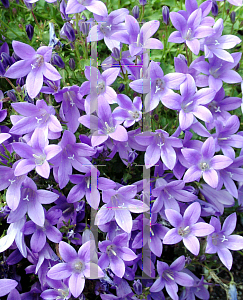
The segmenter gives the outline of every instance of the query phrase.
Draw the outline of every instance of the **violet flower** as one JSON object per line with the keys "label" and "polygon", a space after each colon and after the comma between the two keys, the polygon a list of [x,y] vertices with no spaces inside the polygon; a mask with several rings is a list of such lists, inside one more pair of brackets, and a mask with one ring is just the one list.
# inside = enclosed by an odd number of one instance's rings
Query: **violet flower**
{"label": "violet flower", "polygon": [[48,145],[48,141],[46,138],[42,129],[38,128],[33,132],[31,139],[31,146],[25,143],[21,142],[17,142],[12,144],[14,151],[24,159],[19,161],[15,169],[14,176],[18,176],[26,174],[32,170],[35,169],[38,174],[44,178],[48,178],[50,173],[50,166],[48,161],[55,156],[61,151],[61,147],[57,145]]}
{"label": "violet flower", "polygon": [[107,189],[109,190],[104,190],[102,195],[102,199],[106,204],[101,207],[96,216],[95,221],[95,225],[100,225],[105,224],[111,221],[114,216],[117,223],[125,232],[130,233],[132,229],[133,220],[132,219],[131,213],[141,213],[150,209],[146,204],[141,201],[134,198],[137,192],[137,188],[134,184],[129,186],[122,186],[117,190]]}
{"label": "violet flower", "polygon": [[199,24],[202,22],[202,9],[198,8],[191,13],[187,20],[180,13],[176,12],[170,12],[170,18],[173,25],[178,31],[173,32],[169,37],[168,42],[181,43],[185,42],[191,51],[196,55],[198,55],[200,48],[200,44],[198,40],[199,38],[203,38],[208,36],[213,33],[213,29],[208,26],[203,26]]}
{"label": "violet flower", "polygon": [[165,262],[157,261],[157,269],[159,276],[159,277],[154,283],[151,287],[150,290],[152,292],[159,292],[165,287],[170,297],[174,300],[179,300],[179,298],[177,294],[178,290],[178,284],[184,286],[189,287],[194,285],[194,281],[192,277],[187,274],[183,272],[180,272],[184,269],[185,263],[185,256],[181,256],[175,260],[170,266],[166,263]]}
{"label": "violet flower", "polygon": [[180,89],[182,96],[180,97],[177,93],[175,99],[168,97],[162,102],[165,106],[171,109],[179,110],[179,121],[181,129],[184,130],[188,128],[193,124],[194,120],[194,116],[195,116],[202,120],[206,122],[212,122],[212,114],[204,105],[212,101],[215,95],[215,91],[209,88],[201,89],[197,91],[195,82],[191,75],[187,75],[187,80],[181,84]]}
{"label": "violet flower", "polygon": [[16,78],[23,77],[27,75],[26,82],[26,86],[28,94],[32,98],[36,97],[40,91],[43,84],[43,76],[51,80],[57,80],[62,78],[58,72],[49,62],[51,59],[52,51],[52,47],[42,46],[36,51],[30,46],[26,44],[17,41],[13,41],[12,44],[14,51],[22,60],[16,62],[9,68],[5,74],[6,77],[12,78]]}
{"label": "violet flower", "polygon": [[232,253],[228,250],[239,250],[243,249],[243,237],[238,235],[231,235],[235,228],[237,219],[236,212],[227,217],[221,229],[221,225],[219,219],[214,217],[211,218],[210,223],[214,228],[214,232],[209,235],[207,239],[207,244],[205,252],[210,254],[217,253],[222,263],[226,266],[229,271],[232,266],[233,260]]}
{"label": "violet flower", "polygon": [[185,158],[191,165],[191,166],[186,172],[183,179],[186,182],[191,182],[195,180],[199,180],[201,176],[202,176],[206,183],[212,187],[216,188],[218,184],[219,178],[218,174],[216,170],[220,170],[225,168],[229,166],[233,162],[231,158],[222,155],[218,155],[214,156],[215,150],[215,143],[213,137],[210,137],[203,143],[200,154],[197,150],[191,149],[181,149],[182,153]]}
{"label": "violet flower", "polygon": [[72,246],[62,241],[59,244],[59,251],[64,263],[60,263],[51,268],[48,272],[47,276],[52,279],[57,280],[69,278],[68,285],[71,292],[74,297],[79,297],[82,292],[84,288],[85,282],[85,278],[96,279],[104,276],[104,274],[99,266],[91,261],[95,251],[95,245],[94,241],[88,241],[82,245],[79,249],[78,254]]}
{"label": "violet flower", "polygon": [[131,249],[127,247],[128,245],[128,236],[125,232],[125,234],[121,234],[116,236],[112,241],[108,240],[107,241],[99,242],[99,248],[102,253],[99,259],[98,264],[101,268],[101,269],[105,269],[110,265],[111,270],[112,270],[115,275],[121,278],[124,276],[125,270],[125,265],[124,261],[131,261],[137,258],[137,256]]}
{"label": "violet flower", "polygon": [[70,14],[79,13],[85,10],[86,9],[93,13],[98,15],[105,16],[108,14],[107,9],[104,3],[100,1],[94,0],[69,0],[67,4],[66,10],[66,14]]}
{"label": "violet flower", "polygon": [[213,28],[214,29],[214,33],[207,37],[201,40],[201,50],[204,50],[205,56],[205,58],[212,58],[213,56],[214,55],[221,59],[229,62],[234,63],[234,58],[231,56],[232,55],[223,49],[230,49],[234,47],[242,41],[237,36],[231,35],[225,35],[221,36],[224,27],[223,24],[223,19],[221,18],[219,19],[218,19]]}
{"label": "violet flower", "polygon": [[18,284],[18,282],[12,279],[0,279],[0,295],[1,297],[6,295],[12,291]]}
{"label": "violet flower", "polygon": [[125,24],[127,32],[121,31],[113,34],[112,38],[129,45],[129,49],[131,56],[138,55],[144,49],[163,49],[163,45],[160,41],[156,39],[150,37],[158,30],[160,23],[156,20],[150,21],[144,24],[140,29],[138,21],[132,16],[127,15],[125,19]]}
{"label": "violet flower", "polygon": [[186,208],[183,217],[177,211],[170,209],[166,209],[165,213],[168,220],[175,228],[168,231],[165,235],[163,242],[165,244],[175,244],[183,240],[184,245],[189,251],[195,255],[199,255],[200,245],[197,237],[203,237],[213,232],[214,230],[213,226],[203,222],[197,222],[201,214],[201,205],[197,202],[195,202]]}

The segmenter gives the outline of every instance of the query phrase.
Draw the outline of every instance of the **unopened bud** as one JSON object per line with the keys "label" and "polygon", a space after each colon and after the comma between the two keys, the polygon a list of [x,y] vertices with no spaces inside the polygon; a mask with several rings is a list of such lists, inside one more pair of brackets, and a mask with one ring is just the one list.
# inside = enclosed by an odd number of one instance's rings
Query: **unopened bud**
{"label": "unopened bud", "polygon": [[29,39],[31,41],[33,37],[34,31],[34,29],[32,25],[31,24],[27,24],[29,25],[26,25],[26,32]]}
{"label": "unopened bud", "polygon": [[25,83],[25,77],[21,77],[16,80],[16,85],[23,86]]}
{"label": "unopened bud", "polygon": [[120,59],[120,52],[118,48],[114,47],[112,50],[112,56],[116,59]]}
{"label": "unopened bud", "polygon": [[10,99],[11,101],[16,102],[17,102],[17,99],[14,91],[13,90],[9,90],[8,92],[7,90],[7,95]]}
{"label": "unopened bud", "polygon": [[133,286],[134,290],[137,295],[141,295],[142,293],[142,285],[139,279],[137,280],[135,280],[133,284]]}
{"label": "unopened bud", "polygon": [[10,4],[9,5],[9,0],[1,0],[2,3],[5,8],[9,8]]}
{"label": "unopened bud", "polygon": [[15,8],[14,9],[13,7],[12,12],[14,15],[17,13],[17,9]]}
{"label": "unopened bud", "polygon": [[65,64],[60,56],[56,53],[53,55],[52,62],[52,64],[58,66],[58,67],[63,69],[64,67],[65,69]]}
{"label": "unopened bud", "polygon": [[133,17],[136,19],[140,18],[139,17],[139,7],[138,6],[134,6],[132,10]]}
{"label": "unopened bud", "polygon": [[70,58],[69,63],[70,69],[73,70],[75,69],[75,60],[72,58]]}
{"label": "unopened bud", "polygon": [[218,5],[216,1],[214,0],[213,0],[212,5],[211,11],[213,16],[216,17],[218,14]]}
{"label": "unopened bud", "polygon": [[167,6],[163,6],[162,10],[163,22],[164,23],[167,25],[169,25],[169,8]]}
{"label": "unopened bud", "polygon": [[12,65],[11,57],[6,53],[4,52],[2,52],[1,55],[3,65],[5,69],[9,66]]}
{"label": "unopened bud", "polygon": [[118,89],[120,93],[121,92],[124,91],[125,87],[126,86],[122,83],[121,83]]}
{"label": "unopened bud", "polygon": [[187,61],[186,57],[182,54],[179,54],[177,57],[186,63],[187,66]]}
{"label": "unopened bud", "polygon": [[236,63],[238,64],[233,68],[235,71],[238,71],[240,67],[240,63]]}
{"label": "unopened bud", "polygon": [[230,15],[230,19],[233,24],[235,23],[236,14],[235,11],[232,11]]}
{"label": "unopened bud", "polygon": [[158,114],[156,114],[154,115],[154,119],[156,122],[160,119],[159,118]]}
{"label": "unopened bud", "polygon": [[71,24],[67,22],[67,23],[64,24],[63,29],[63,30],[69,41],[73,42],[74,40],[75,42],[75,32]]}
{"label": "unopened bud", "polygon": [[86,36],[87,36],[89,32],[90,24],[87,22],[81,22],[80,27],[81,32]]}
{"label": "unopened bud", "polygon": [[2,62],[0,60],[0,76],[3,76],[5,73],[5,69]]}
{"label": "unopened bud", "polygon": [[147,4],[147,0],[139,0],[140,5],[144,5],[143,6]]}

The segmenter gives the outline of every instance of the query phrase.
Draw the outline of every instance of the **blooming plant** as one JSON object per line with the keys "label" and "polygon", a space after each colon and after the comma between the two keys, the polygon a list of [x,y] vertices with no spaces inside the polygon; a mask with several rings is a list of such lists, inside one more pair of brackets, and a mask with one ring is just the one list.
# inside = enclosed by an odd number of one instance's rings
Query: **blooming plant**
{"label": "blooming plant", "polygon": [[242,0],[217,1],[209,0],[163,1],[171,6],[161,6],[161,1],[155,0],[108,1],[96,0],[62,0],[58,2],[51,0],[1,0],[0,45],[0,219],[1,225],[0,248],[0,297],[5,300],[64,299],[100,299],[209,300],[226,294],[227,300],[235,299],[242,286],[239,282],[236,264],[241,268],[243,251],[242,222],[243,145],[242,90],[243,86],[241,62],[242,52],[243,18]]}

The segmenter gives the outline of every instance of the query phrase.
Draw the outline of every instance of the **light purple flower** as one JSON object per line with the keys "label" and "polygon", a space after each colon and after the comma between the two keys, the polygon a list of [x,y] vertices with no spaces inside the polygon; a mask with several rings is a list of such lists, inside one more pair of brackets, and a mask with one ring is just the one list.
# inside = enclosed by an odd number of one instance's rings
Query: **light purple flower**
{"label": "light purple flower", "polygon": [[239,250],[243,249],[243,237],[236,235],[231,235],[235,228],[237,219],[236,212],[227,217],[221,229],[221,225],[219,219],[214,217],[211,218],[210,223],[215,229],[213,233],[208,236],[207,241],[207,246],[205,252],[210,254],[214,253],[218,254],[220,259],[225,266],[230,270],[232,266],[233,260],[231,252],[228,250]]}
{"label": "light purple flower", "polygon": [[18,282],[12,279],[0,279],[0,295],[1,297],[6,295],[18,285]]}
{"label": "light purple flower", "polygon": [[43,83],[43,76],[47,77],[46,78],[54,81],[62,78],[58,72],[49,62],[51,59],[52,51],[52,47],[42,46],[36,51],[30,46],[26,44],[17,41],[13,41],[12,44],[14,51],[22,60],[16,62],[9,68],[5,74],[6,77],[13,78],[18,78],[23,77],[27,75],[26,82],[26,86],[28,94],[31,98],[35,98],[41,90]]}
{"label": "light purple flower", "polygon": [[94,0],[69,0],[67,4],[66,10],[66,14],[70,14],[79,13],[85,10],[86,9],[97,15],[105,16],[108,14],[107,9],[104,3],[100,1]]}
{"label": "light purple flower", "polygon": [[131,261],[137,258],[137,255],[129,248],[128,247],[128,236],[125,232],[125,234],[121,234],[116,236],[112,241],[108,240],[107,241],[99,242],[99,248],[102,253],[99,259],[98,264],[101,268],[103,270],[107,268],[110,265],[111,270],[113,271],[115,275],[121,278],[124,276],[125,270],[125,265],[124,261]]}
{"label": "light purple flower", "polygon": [[170,266],[166,263],[165,262],[157,261],[157,269],[159,276],[159,277],[154,283],[151,287],[150,290],[152,292],[158,292],[160,291],[165,287],[170,297],[174,300],[178,300],[179,298],[177,294],[178,290],[178,284],[184,286],[189,286],[189,287],[194,285],[194,281],[192,277],[187,274],[183,272],[180,272],[184,269],[185,265],[185,256],[181,256],[175,260]]}
{"label": "light purple flower", "polygon": [[59,244],[59,251],[64,263],[60,263],[51,268],[48,272],[47,276],[52,279],[57,280],[69,278],[68,286],[72,294],[75,298],[80,296],[84,288],[85,282],[85,278],[96,279],[104,276],[104,274],[99,266],[91,261],[95,251],[95,245],[94,241],[88,241],[82,245],[79,249],[78,254],[72,246],[62,241]]}
{"label": "light purple flower", "polygon": [[219,176],[216,170],[220,170],[226,168],[234,161],[230,158],[222,155],[218,155],[214,156],[215,150],[215,143],[213,137],[210,137],[203,143],[200,154],[197,150],[191,149],[181,149],[182,153],[185,158],[191,165],[191,166],[186,172],[183,179],[186,182],[191,182],[195,180],[199,180],[201,175],[207,184],[214,188],[218,186]]}
{"label": "light purple flower", "polygon": [[199,241],[196,237],[203,237],[208,235],[214,231],[213,226],[203,222],[197,222],[201,214],[201,205],[197,202],[195,202],[186,208],[183,217],[177,211],[170,209],[166,209],[165,213],[168,220],[175,228],[172,229],[167,232],[163,240],[163,244],[175,244],[183,240],[184,245],[189,251],[195,255],[199,255],[200,246]]}

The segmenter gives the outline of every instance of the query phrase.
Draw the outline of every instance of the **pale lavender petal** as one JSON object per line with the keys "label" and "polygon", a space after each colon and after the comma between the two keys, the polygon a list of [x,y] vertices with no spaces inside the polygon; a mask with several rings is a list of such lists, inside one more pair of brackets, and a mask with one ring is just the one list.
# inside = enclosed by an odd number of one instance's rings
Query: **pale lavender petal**
{"label": "pale lavender petal", "polygon": [[236,226],[237,218],[237,217],[236,213],[232,213],[234,214],[229,215],[225,220],[222,227],[222,231],[223,231],[225,235],[231,235],[234,230]]}
{"label": "pale lavender petal", "polygon": [[174,210],[170,209],[166,209],[165,212],[166,216],[168,220],[171,224],[171,225],[175,227],[179,227],[181,224],[183,219],[180,213]]}
{"label": "pale lavender petal", "polygon": [[44,210],[42,206],[38,201],[34,200],[28,202],[28,215],[33,222],[42,227],[44,224],[45,219]]}
{"label": "pale lavender petal", "polygon": [[208,123],[212,122],[213,118],[212,114],[209,109],[203,106],[199,105],[200,106],[195,107],[193,111],[193,114],[198,118],[201,120],[202,120]]}
{"label": "pale lavender petal", "polygon": [[32,251],[37,253],[40,252],[42,250],[46,242],[46,236],[44,232],[42,230],[38,229],[33,233],[30,243]]}
{"label": "pale lavender petal", "polygon": [[43,164],[41,165],[36,165],[36,171],[40,176],[45,178],[47,179],[49,178],[50,170],[50,166],[46,160],[45,160]]}
{"label": "pale lavender petal", "polygon": [[0,297],[4,296],[6,295],[18,285],[18,282],[14,280],[10,279],[0,279]]}
{"label": "pale lavender petal", "polygon": [[115,209],[115,218],[117,223],[125,232],[130,233],[132,229],[132,217],[129,211],[126,209],[120,208],[122,209]]}
{"label": "pale lavender petal", "polygon": [[67,278],[71,276],[72,272],[71,268],[70,267],[69,268],[67,263],[60,263],[54,266],[48,271],[47,276],[52,279],[58,280]]}
{"label": "pale lavender petal", "polygon": [[232,236],[228,236],[226,242],[225,240],[224,244],[228,249],[236,251],[238,250],[242,250],[243,248],[243,237],[238,235],[230,235]]}
{"label": "pale lavender petal", "polygon": [[126,129],[121,125],[117,125],[115,132],[109,134],[110,137],[115,140],[120,141],[127,141],[128,139],[128,135]]}
{"label": "pale lavender petal", "polygon": [[26,88],[28,93],[31,98],[35,98],[37,96],[41,89],[43,85],[43,75],[41,70],[40,69],[41,67],[37,68],[35,68],[31,70],[31,72],[27,75],[26,82]]}
{"label": "pale lavender petal", "polygon": [[18,176],[26,174],[35,168],[35,162],[34,164],[33,160],[25,159],[21,160],[20,160],[15,169],[14,174],[16,176]]}
{"label": "pale lavender petal", "polygon": [[31,66],[31,61],[27,60],[22,60],[15,62],[6,72],[4,75],[5,77],[12,78],[18,78],[26,76],[32,69]]}
{"label": "pale lavender petal", "polygon": [[207,139],[203,144],[201,151],[202,154],[205,159],[211,159],[213,156],[215,152],[215,142],[213,138],[214,137],[211,137]]}
{"label": "pale lavender petal", "polygon": [[117,276],[121,278],[124,276],[125,270],[125,265],[122,259],[114,255],[111,255],[110,258],[110,265],[111,269],[114,273]]}
{"label": "pale lavender petal", "polygon": [[211,159],[210,163],[212,167],[213,168],[217,170],[223,169],[227,167],[233,163],[233,160],[230,158],[226,156],[221,155],[217,155],[215,156]]}
{"label": "pale lavender petal", "polygon": [[231,269],[233,261],[233,258],[231,252],[226,248],[219,248],[217,252],[219,257],[221,261],[227,268],[229,270]]}
{"label": "pale lavender petal", "polygon": [[197,223],[191,226],[190,229],[192,234],[199,237],[203,237],[208,235],[212,233],[212,231],[213,233],[215,229],[212,225],[202,222],[198,222],[200,223]]}
{"label": "pale lavender petal", "polygon": [[200,246],[198,239],[194,236],[193,235],[189,235],[189,236],[183,238],[183,242],[186,248],[193,254],[197,256],[199,254]]}
{"label": "pale lavender petal", "polygon": [[65,262],[69,262],[78,258],[78,255],[76,251],[72,246],[65,242],[61,241],[59,244],[59,251],[62,258]]}
{"label": "pale lavender petal", "polygon": [[172,228],[174,229],[169,230],[166,234],[163,240],[163,244],[175,244],[179,243],[182,239],[182,235],[181,237],[178,233],[178,229],[176,228]]}
{"label": "pale lavender petal", "polygon": [[196,166],[193,166],[191,167],[185,172],[183,180],[186,182],[192,182],[196,180],[200,179],[202,171]]}
{"label": "pale lavender petal", "polygon": [[100,267],[97,264],[90,262],[87,265],[86,263],[85,271],[84,269],[83,273],[86,278],[92,279],[96,279],[102,277],[104,277],[104,274]]}
{"label": "pale lavender petal", "polygon": [[18,41],[13,41],[12,44],[14,51],[21,59],[23,59],[27,60],[32,58],[36,53],[34,49],[29,45]]}
{"label": "pale lavender petal", "polygon": [[212,188],[216,188],[218,184],[218,175],[217,171],[216,171],[213,169],[209,169],[203,172],[203,178],[207,184],[211,186]]}
{"label": "pale lavender petal", "polygon": [[194,284],[194,279],[189,275],[183,272],[175,272],[174,277],[175,280],[177,284],[181,285],[182,286],[187,286],[185,287],[193,286]]}
{"label": "pale lavender petal", "polygon": [[72,273],[69,280],[69,288],[72,294],[75,298],[79,297],[79,296],[82,292],[84,288],[85,282],[85,280],[82,274],[78,273]]}
{"label": "pale lavender petal", "polygon": [[159,147],[154,145],[155,144],[152,144],[148,146],[146,151],[145,154],[145,162],[146,168],[149,168],[153,166],[158,162],[160,158],[161,152]]}
{"label": "pale lavender petal", "polygon": [[196,55],[198,55],[198,54],[200,50],[200,42],[196,39],[192,39],[194,40],[186,40],[186,43],[190,50]]}

